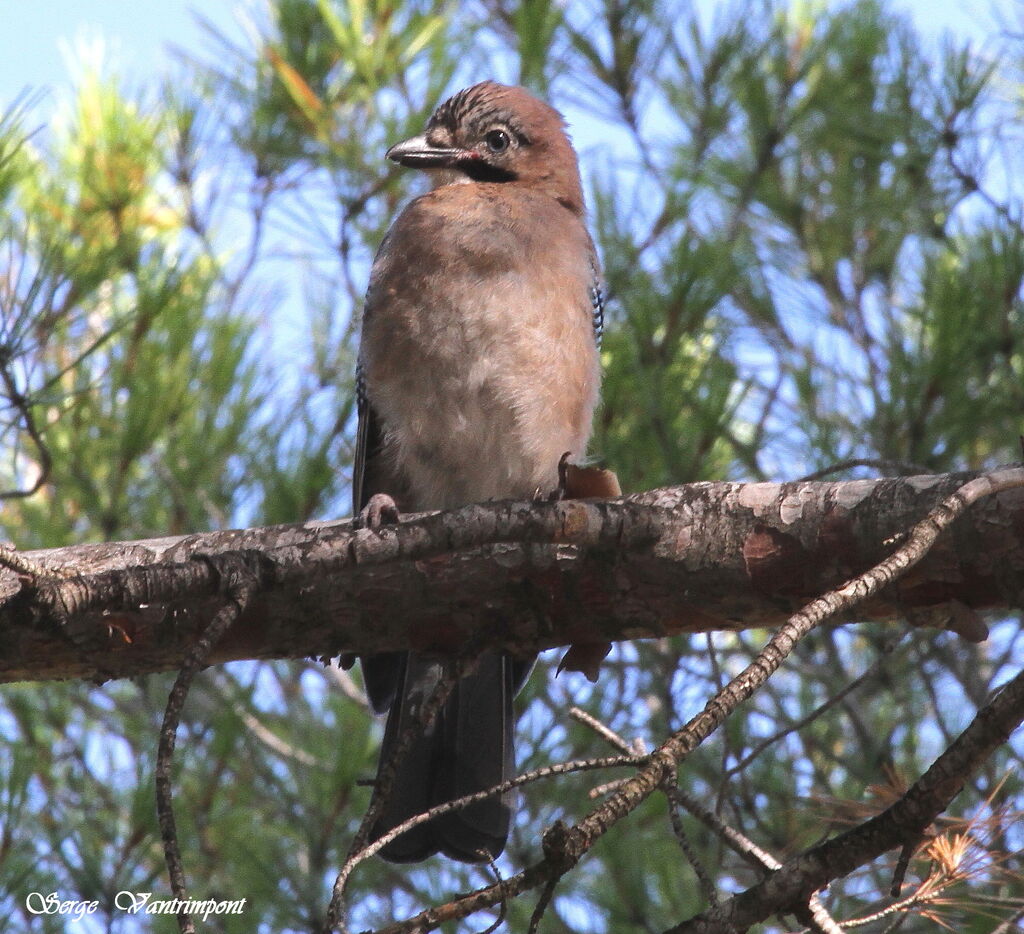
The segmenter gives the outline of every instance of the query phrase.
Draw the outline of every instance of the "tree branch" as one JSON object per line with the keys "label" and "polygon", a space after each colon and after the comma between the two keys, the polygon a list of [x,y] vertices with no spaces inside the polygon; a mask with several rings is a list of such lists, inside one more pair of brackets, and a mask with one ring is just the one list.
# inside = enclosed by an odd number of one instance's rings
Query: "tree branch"
{"label": "tree branch", "polygon": [[[799,606],[878,563],[931,508],[977,474],[830,483],[745,484],[705,483],[635,494],[618,500],[486,504],[413,517],[378,531],[355,529],[350,521],[284,526],[0,555],[0,682],[76,678],[100,680],[174,669],[220,604],[217,577],[201,557],[242,551],[262,556],[257,585],[260,594],[210,654],[210,665],[230,660],[368,654],[404,648],[454,655],[467,642],[525,654],[555,646],[780,625]],[[1010,488],[1024,469],[1010,467],[988,476],[1006,481],[1006,490],[970,512],[911,575],[880,589],[834,621],[905,618],[981,640],[986,632],[978,611],[1019,608],[1024,592],[1024,491]],[[487,606],[486,632],[481,632],[480,606]]]}
{"label": "tree branch", "polygon": [[785,862],[763,881],[708,912],[670,929],[666,934],[704,934],[740,932],[780,912],[791,911],[818,890],[891,849],[920,838],[925,829],[961,791],[967,779],[1024,720],[1024,670],[1016,675],[977,715],[971,724],[898,801],[873,818]]}
{"label": "tree branch", "polygon": [[[945,531],[976,501],[1024,483],[1023,470],[1004,470],[973,477],[944,498],[906,534],[904,544],[872,568],[833,591],[821,595],[791,617],[750,664],[707,702],[704,710],[647,756],[636,775],[622,783],[608,799],[571,827],[557,821],[543,836],[544,859],[498,885],[484,888],[385,928],[377,934],[402,934],[432,930],[447,921],[456,920],[562,876],[578,863],[611,826],[630,814],[669,779],[674,781],[678,765],[724,722],[729,715],[772,675],[800,639],[829,619],[870,598],[922,561]],[[771,875],[764,885],[776,878],[783,897],[753,897],[726,917],[726,905],[672,929],[672,933],[687,931],[739,932],[779,910],[795,913],[820,927],[827,923],[827,914],[811,909],[814,892],[832,878],[847,873],[867,859],[853,860],[843,872],[832,872],[849,854],[840,847],[818,866],[816,878],[793,859]],[[932,777],[923,796],[880,828],[872,827],[863,846],[872,846],[895,832],[896,843],[918,834],[957,793],[969,771],[1005,739],[1024,715],[1024,708],[1016,720],[1005,714],[982,736],[967,744],[976,757],[960,755],[956,763],[960,771],[948,770],[937,761],[918,785]],[[725,903],[731,909],[759,886]],[[1024,672],[1017,678],[1024,693]],[[1001,705],[1014,710],[1014,700]],[[785,869],[795,863],[796,868],[788,875]],[[989,707],[999,702],[1004,690]],[[949,794],[952,781],[957,789]]]}

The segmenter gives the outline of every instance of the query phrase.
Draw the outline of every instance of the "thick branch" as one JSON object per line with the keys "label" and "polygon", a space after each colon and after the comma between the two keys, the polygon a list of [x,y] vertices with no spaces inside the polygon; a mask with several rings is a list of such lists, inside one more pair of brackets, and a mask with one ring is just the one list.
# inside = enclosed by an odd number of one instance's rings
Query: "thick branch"
{"label": "thick branch", "polygon": [[[214,556],[243,551],[255,569],[257,596],[210,657],[210,661],[368,653],[406,647],[452,653],[467,642],[527,652],[559,645],[777,625],[802,604],[878,562],[901,542],[903,533],[972,474],[832,483],[749,484],[709,483],[659,490],[605,502],[496,503],[413,518],[377,533],[342,522],[275,527],[25,553],[19,569],[0,568],[0,681],[121,677],[175,668],[221,602]],[[857,619],[909,618],[912,623],[951,627],[973,638],[985,635],[976,611],[1019,608],[1024,602],[1024,491],[1009,490],[980,503],[947,534],[914,572],[857,608]],[[25,567],[70,570],[80,576],[70,579],[27,572]]]}

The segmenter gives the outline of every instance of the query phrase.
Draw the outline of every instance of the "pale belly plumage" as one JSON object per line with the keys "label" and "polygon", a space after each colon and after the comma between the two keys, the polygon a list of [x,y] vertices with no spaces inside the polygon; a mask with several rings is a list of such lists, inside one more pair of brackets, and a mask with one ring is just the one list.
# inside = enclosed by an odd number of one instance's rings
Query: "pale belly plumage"
{"label": "pale belly plumage", "polygon": [[[404,508],[439,509],[499,498],[527,498],[556,488],[558,460],[567,452],[577,462],[585,456],[597,394],[598,372],[597,352],[587,312],[564,316],[521,315],[514,328],[507,327],[507,288],[482,295],[483,302],[458,316],[435,314],[428,328],[419,320],[414,338],[403,341],[402,367],[381,367],[374,373],[374,360],[367,361],[374,404],[385,427],[385,455],[407,479],[412,501]],[[488,311],[486,299],[503,302],[502,314]],[[567,339],[566,328],[582,331]]]}

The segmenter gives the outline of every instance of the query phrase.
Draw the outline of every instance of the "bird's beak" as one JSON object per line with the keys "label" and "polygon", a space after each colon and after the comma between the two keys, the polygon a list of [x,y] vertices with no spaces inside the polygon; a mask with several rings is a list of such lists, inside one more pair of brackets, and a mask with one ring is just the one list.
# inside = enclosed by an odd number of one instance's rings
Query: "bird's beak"
{"label": "bird's beak", "polygon": [[459,162],[478,157],[474,151],[457,148],[449,148],[434,146],[428,142],[425,135],[420,135],[394,145],[385,153],[387,158],[404,166],[418,169],[451,168]]}

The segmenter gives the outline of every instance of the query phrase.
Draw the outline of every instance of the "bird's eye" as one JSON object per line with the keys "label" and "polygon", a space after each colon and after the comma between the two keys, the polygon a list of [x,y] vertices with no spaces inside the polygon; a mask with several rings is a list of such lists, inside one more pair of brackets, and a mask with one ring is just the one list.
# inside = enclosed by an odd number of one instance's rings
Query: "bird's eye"
{"label": "bird's eye", "polygon": [[486,134],[484,138],[486,144],[490,151],[497,154],[505,152],[510,147],[510,137],[506,131],[499,129],[493,129]]}

